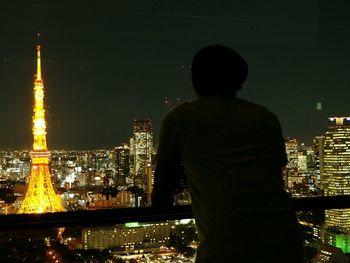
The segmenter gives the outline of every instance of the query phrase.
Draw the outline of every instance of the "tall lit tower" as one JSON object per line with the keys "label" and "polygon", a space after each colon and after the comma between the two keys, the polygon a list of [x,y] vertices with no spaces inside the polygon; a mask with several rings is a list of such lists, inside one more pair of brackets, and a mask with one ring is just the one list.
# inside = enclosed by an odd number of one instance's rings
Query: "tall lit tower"
{"label": "tall lit tower", "polygon": [[297,181],[298,179],[298,143],[296,139],[292,139],[288,138],[285,142],[286,154],[287,154],[288,162],[284,171],[285,186],[287,189],[291,189],[293,187],[293,183]]}
{"label": "tall lit tower", "polygon": [[[345,195],[350,195],[350,117],[335,117],[333,118],[329,118],[329,123],[324,137],[323,160],[323,172],[322,177],[324,185],[324,193],[326,196]],[[350,209],[334,209],[325,211],[326,219],[326,225],[337,227],[346,231],[346,232],[350,232]]]}
{"label": "tall lit tower", "polygon": [[49,172],[49,161],[50,153],[47,148],[46,139],[46,127],[44,103],[44,87],[41,72],[41,62],[40,45],[38,41],[37,50],[37,73],[34,80],[34,98],[33,121],[32,133],[34,138],[33,145],[33,149],[31,152],[31,173],[27,192],[18,213],[39,213],[63,211],[63,209],[60,196],[55,193],[51,180],[51,176]]}
{"label": "tall lit tower", "polygon": [[320,177],[324,175],[323,168],[323,164],[324,156],[323,158],[324,150],[324,136],[315,136],[313,140],[313,146],[312,146],[315,157],[316,171],[316,175],[318,182],[319,188],[323,189],[323,185],[324,181],[322,177]]}
{"label": "tall lit tower", "polygon": [[128,177],[130,172],[130,164],[129,166],[130,160],[130,149],[128,145],[124,143],[124,145],[117,147],[116,146],[114,150],[115,170],[115,176],[116,184],[118,185],[122,185],[126,184],[126,177]]}
{"label": "tall lit tower", "polygon": [[153,139],[152,124],[150,119],[142,119],[140,120],[134,120],[133,135],[130,141],[130,153],[131,157],[130,172],[134,177],[136,181],[140,180],[142,181],[146,174],[146,169],[148,164],[151,164],[153,151]]}

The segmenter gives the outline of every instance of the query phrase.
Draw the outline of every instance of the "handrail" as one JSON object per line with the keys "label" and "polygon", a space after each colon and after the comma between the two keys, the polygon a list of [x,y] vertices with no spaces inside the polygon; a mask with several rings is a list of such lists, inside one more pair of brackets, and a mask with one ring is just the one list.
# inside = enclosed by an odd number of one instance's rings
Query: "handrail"
{"label": "handrail", "polygon": [[[176,206],[165,209],[156,209],[151,207],[137,208],[104,209],[96,210],[85,210],[65,212],[38,214],[22,214],[0,215],[0,232],[16,230],[32,229],[37,228],[66,227],[72,227],[74,226],[85,227],[121,224],[129,222],[156,222],[170,220],[176,220],[189,218],[193,218],[191,206],[187,205],[185,206]],[[309,211],[333,209],[339,209],[350,208],[350,195],[343,195],[341,196],[304,197],[300,198],[292,198],[292,203],[296,211]]]}
{"label": "handrail", "polygon": [[156,209],[151,207],[133,208],[104,209],[92,210],[85,210],[61,212],[37,214],[18,214],[0,215],[0,232],[15,230],[19,230],[39,228],[64,227],[82,226],[86,227],[121,224],[132,222],[156,222],[170,220],[177,220],[181,219],[192,218],[192,210],[190,205],[184,206],[176,206],[165,209]]}

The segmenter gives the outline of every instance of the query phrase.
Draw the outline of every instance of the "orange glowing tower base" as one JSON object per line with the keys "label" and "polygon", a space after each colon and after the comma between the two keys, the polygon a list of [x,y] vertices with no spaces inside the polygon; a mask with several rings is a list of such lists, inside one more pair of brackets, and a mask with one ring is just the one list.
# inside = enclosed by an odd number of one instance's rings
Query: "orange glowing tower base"
{"label": "orange glowing tower base", "polygon": [[18,213],[40,213],[64,211],[60,196],[55,193],[51,180],[51,176],[49,172],[49,161],[50,153],[47,148],[46,141],[46,127],[44,103],[44,87],[41,72],[41,65],[40,46],[38,43],[37,48],[37,73],[34,82],[34,95],[33,126],[32,130],[34,138],[33,149],[31,152],[31,158],[32,162],[31,167],[31,173],[27,192]]}

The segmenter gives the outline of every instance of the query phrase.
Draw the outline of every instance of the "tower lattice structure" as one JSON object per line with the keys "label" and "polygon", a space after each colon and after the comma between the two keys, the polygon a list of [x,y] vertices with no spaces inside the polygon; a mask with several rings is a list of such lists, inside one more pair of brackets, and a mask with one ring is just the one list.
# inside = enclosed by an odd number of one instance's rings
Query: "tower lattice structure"
{"label": "tower lattice structure", "polygon": [[24,199],[18,213],[39,213],[63,211],[62,203],[60,196],[56,194],[51,181],[51,176],[49,170],[49,161],[50,153],[47,148],[46,139],[46,127],[44,103],[44,86],[41,71],[41,62],[40,45],[38,42],[37,49],[37,72],[34,81],[34,98],[33,121],[32,133],[34,138],[33,149],[31,152],[31,171],[28,188]]}

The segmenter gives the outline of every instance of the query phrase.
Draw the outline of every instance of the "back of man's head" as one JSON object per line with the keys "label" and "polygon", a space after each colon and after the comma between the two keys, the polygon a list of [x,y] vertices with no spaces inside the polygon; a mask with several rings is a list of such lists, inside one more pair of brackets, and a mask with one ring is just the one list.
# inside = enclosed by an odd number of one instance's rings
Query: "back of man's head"
{"label": "back of man's head", "polygon": [[235,95],[237,91],[241,89],[248,73],[248,66],[244,59],[234,50],[225,46],[219,45],[210,45],[198,51],[193,58],[191,70],[192,72],[192,81],[194,89],[199,96],[216,96]]}

